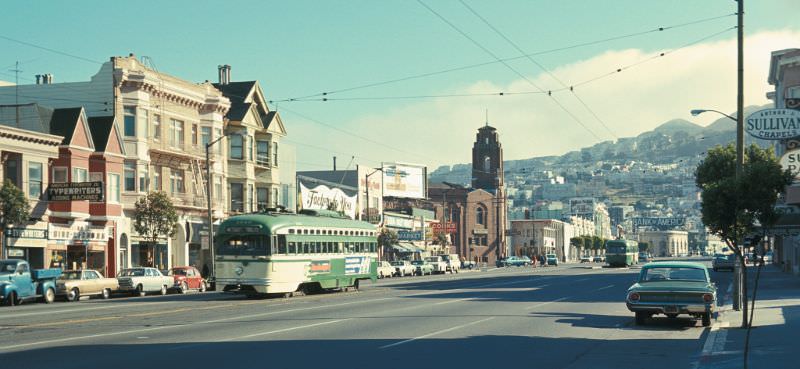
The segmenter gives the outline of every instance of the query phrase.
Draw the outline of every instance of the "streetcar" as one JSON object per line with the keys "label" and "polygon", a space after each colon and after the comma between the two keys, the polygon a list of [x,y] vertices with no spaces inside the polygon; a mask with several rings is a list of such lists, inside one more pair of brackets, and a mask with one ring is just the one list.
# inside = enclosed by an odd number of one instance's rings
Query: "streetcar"
{"label": "streetcar", "polygon": [[366,222],[353,220],[333,211],[323,210],[303,210],[298,213],[290,213],[277,209],[264,212],[232,216],[221,223],[214,241],[216,285],[224,291],[248,294],[281,294],[288,297],[299,291],[306,294],[330,290],[342,290],[357,289],[361,280],[377,280],[377,231],[375,226]]}
{"label": "streetcar", "polygon": [[638,263],[639,257],[638,242],[633,240],[616,239],[618,240],[608,240],[605,245],[606,253],[606,263],[611,266],[618,267],[624,267],[636,264]]}

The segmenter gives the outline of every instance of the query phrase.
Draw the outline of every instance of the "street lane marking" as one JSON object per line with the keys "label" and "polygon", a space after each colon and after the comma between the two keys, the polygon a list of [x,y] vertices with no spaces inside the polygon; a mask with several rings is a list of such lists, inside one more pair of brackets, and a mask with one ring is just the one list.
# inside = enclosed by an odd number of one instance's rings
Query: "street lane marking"
{"label": "street lane marking", "polygon": [[612,288],[616,285],[611,284],[613,285],[611,285],[605,287],[599,288],[595,291],[599,291],[611,288]]}
{"label": "street lane marking", "polygon": [[0,316],[0,319],[12,319],[21,317],[43,315],[54,315],[72,312],[83,312],[88,311],[108,309],[130,307],[135,307],[143,305],[149,305],[147,306],[155,305],[166,304],[174,301],[170,301],[168,302],[147,302],[128,304],[115,303],[105,306],[89,308],[82,308],[58,310],[42,311],[28,313],[4,315]]}
{"label": "street lane marking", "polygon": [[567,299],[571,297],[570,296],[566,296],[558,299],[546,302],[545,302],[535,305],[525,308],[526,310],[531,309],[532,309],[550,304],[557,302],[559,302]]}
{"label": "street lane marking", "polygon": [[277,333],[281,333],[295,330],[307,328],[324,325],[336,323],[349,320],[352,318],[346,318],[325,322],[317,323],[306,325],[294,327],[275,330],[271,331],[252,334],[231,338],[220,341],[218,342],[224,342],[255,337],[268,335]]}
{"label": "street lane marking", "polygon": [[430,305],[442,305],[457,302],[471,300],[471,298],[464,298],[460,299],[441,302],[435,303]]}
{"label": "street lane marking", "polygon": [[386,345],[379,347],[379,349],[384,349],[389,348],[410,342],[448,332],[466,327],[494,319],[496,317],[492,317],[468,323],[458,326],[434,332],[428,334],[405,340],[397,342],[392,344]]}
{"label": "street lane marking", "polygon": [[360,303],[364,303],[388,300],[393,298],[388,297],[378,299],[353,301],[341,304],[327,305],[323,305],[279,311],[268,312],[243,316],[237,316],[213,320],[182,324],[171,325],[130,330],[124,331],[63,338],[39,341],[0,347],[0,352],[4,352],[12,349],[46,344],[66,342],[87,339],[123,335],[135,333],[163,330],[173,328],[179,328],[196,325],[204,325],[217,323],[240,319],[245,319],[292,312],[310,310],[331,307],[336,307]]}

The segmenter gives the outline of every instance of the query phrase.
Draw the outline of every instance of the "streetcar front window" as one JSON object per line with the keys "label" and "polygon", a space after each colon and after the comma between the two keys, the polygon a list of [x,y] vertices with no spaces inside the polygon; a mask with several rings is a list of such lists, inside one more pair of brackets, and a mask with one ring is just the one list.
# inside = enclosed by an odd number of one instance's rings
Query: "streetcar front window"
{"label": "streetcar front window", "polygon": [[270,245],[269,238],[259,235],[250,235],[238,236],[239,235],[221,240],[217,252],[218,255],[239,255],[264,256],[268,254],[270,249]]}

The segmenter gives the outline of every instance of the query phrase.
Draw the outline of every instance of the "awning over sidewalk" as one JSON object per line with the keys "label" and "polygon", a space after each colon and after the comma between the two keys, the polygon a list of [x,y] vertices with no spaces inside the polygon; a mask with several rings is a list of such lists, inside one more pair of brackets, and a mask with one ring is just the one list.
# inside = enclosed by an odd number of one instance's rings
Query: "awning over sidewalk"
{"label": "awning over sidewalk", "polygon": [[401,242],[391,245],[393,249],[394,249],[398,252],[406,253],[410,253],[423,252],[424,250],[418,247],[412,243],[404,242]]}

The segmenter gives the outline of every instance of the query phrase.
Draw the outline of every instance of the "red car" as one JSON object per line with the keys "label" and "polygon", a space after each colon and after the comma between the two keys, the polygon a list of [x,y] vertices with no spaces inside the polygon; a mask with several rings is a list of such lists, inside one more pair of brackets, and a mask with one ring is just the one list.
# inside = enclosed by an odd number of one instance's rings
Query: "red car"
{"label": "red car", "polygon": [[194,289],[200,292],[206,292],[206,282],[201,275],[201,274],[194,266],[180,266],[178,267],[174,267],[169,271],[168,275],[173,277],[173,285],[171,289],[181,293],[186,293],[189,289]]}

